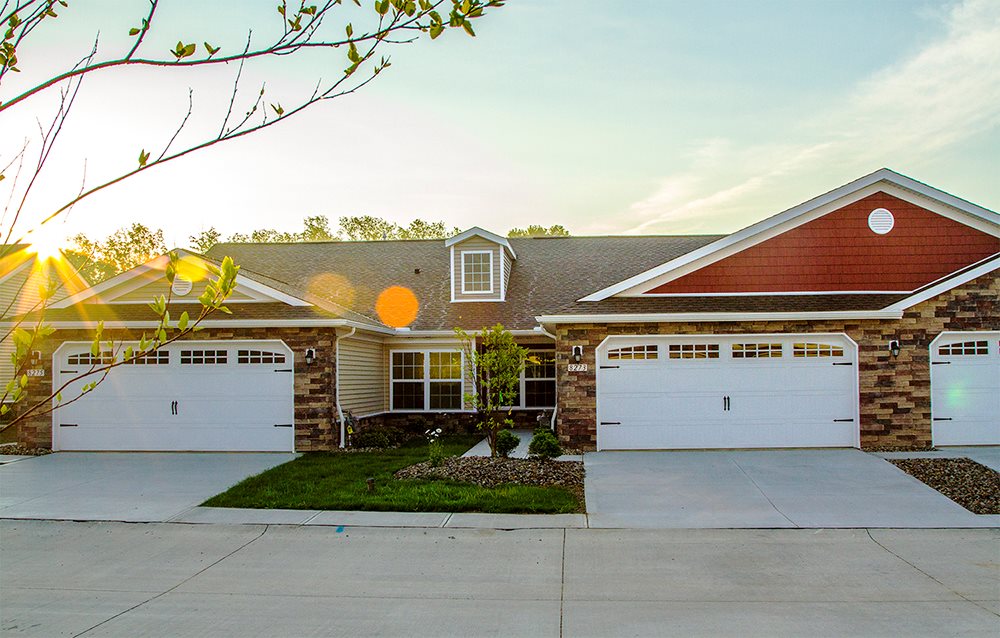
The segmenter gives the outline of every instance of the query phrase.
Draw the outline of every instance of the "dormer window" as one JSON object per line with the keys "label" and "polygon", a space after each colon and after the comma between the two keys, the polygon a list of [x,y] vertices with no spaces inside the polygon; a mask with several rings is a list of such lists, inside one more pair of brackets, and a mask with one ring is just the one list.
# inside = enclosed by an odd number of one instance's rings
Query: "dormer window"
{"label": "dormer window", "polygon": [[492,294],[494,290],[493,275],[493,251],[462,251],[462,294]]}

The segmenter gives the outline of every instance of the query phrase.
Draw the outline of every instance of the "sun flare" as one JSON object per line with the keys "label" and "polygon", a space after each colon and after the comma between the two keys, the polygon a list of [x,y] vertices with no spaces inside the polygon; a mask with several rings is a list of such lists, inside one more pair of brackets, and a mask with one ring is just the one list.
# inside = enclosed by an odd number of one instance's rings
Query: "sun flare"
{"label": "sun flare", "polygon": [[27,251],[35,254],[39,260],[43,261],[50,260],[58,260],[62,258],[61,250],[64,246],[64,239],[61,235],[44,228],[33,230],[28,234],[27,239],[29,243]]}

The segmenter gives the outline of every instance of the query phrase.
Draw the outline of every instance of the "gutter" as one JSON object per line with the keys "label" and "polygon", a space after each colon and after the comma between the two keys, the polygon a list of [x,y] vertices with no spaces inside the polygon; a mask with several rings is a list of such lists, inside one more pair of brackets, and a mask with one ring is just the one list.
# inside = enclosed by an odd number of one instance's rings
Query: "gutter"
{"label": "gutter", "polygon": [[[555,403],[550,420],[550,429],[555,432],[556,419],[559,403],[558,381],[555,385]],[[543,325],[539,324],[535,329],[535,330],[557,342],[557,339],[555,335],[547,331]]]}
{"label": "gutter", "polygon": [[353,336],[356,332],[356,327],[352,327],[348,333],[336,337],[335,342],[335,406],[340,424],[340,431],[339,448],[345,448],[346,432],[346,424],[340,401],[340,344],[341,340]]}
{"label": "gutter", "polygon": [[903,314],[902,310],[875,310],[873,311],[826,311],[816,312],[730,313],[652,313],[546,315],[534,317],[541,323],[558,324],[575,323],[626,323],[712,322],[777,321],[806,320],[850,320],[873,319],[901,319]]}

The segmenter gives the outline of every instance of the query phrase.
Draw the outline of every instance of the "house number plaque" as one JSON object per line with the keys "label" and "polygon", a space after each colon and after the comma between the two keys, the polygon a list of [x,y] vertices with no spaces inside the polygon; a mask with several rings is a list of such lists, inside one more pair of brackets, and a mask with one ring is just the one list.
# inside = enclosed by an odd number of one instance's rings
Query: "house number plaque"
{"label": "house number plaque", "polygon": [[570,363],[568,366],[568,372],[584,372],[588,371],[588,364]]}

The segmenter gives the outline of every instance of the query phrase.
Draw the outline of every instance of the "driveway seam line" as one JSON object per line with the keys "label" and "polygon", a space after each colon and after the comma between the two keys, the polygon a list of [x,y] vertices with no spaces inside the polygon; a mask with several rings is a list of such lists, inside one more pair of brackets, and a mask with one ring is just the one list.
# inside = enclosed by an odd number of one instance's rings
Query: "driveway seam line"
{"label": "driveway seam line", "polygon": [[262,537],[268,531],[269,526],[265,525],[263,530],[256,536],[227,554],[168,589],[110,617],[79,633],[74,634],[73,638],[78,638],[107,623],[132,611],[175,590],[231,556],[242,550]]}
{"label": "driveway seam line", "polygon": [[324,512],[322,510],[318,511],[317,511],[311,516],[304,521],[298,524],[299,525],[301,526],[309,524],[312,520],[319,516],[319,515]]}
{"label": "driveway seam line", "polygon": [[566,528],[563,528],[562,539],[561,575],[560,594],[559,623],[559,636],[562,638],[564,630],[564,613],[565,591],[565,578],[566,556],[566,540],[567,532]]}
{"label": "driveway seam line", "polygon": [[447,526],[454,514],[453,511],[452,513],[448,513],[448,514],[444,520],[440,525],[439,527],[442,528],[448,527]]}
{"label": "driveway seam line", "polygon": [[774,510],[778,513],[794,527],[799,528],[800,526],[783,513],[765,493],[757,483],[743,467],[738,462],[734,457],[730,456],[731,461],[750,481],[762,496],[771,506]]}
{"label": "driveway seam line", "polygon": [[876,539],[872,535],[870,530],[866,528],[865,531],[869,539],[885,551],[923,575],[958,597],[986,611],[995,616],[1000,617],[1000,613],[998,613],[961,594],[930,574],[921,569],[912,563],[891,550]]}

